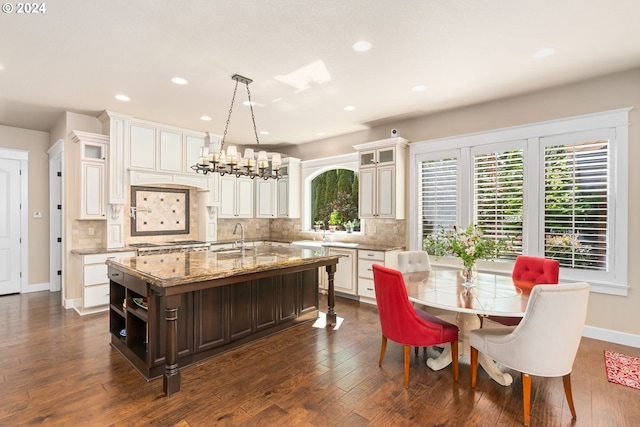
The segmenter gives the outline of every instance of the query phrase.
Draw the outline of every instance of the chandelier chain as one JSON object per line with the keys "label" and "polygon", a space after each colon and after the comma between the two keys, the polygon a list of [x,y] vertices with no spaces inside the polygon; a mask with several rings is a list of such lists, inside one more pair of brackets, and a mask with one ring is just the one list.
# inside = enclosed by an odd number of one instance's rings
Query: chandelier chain
{"label": "chandelier chain", "polygon": [[251,115],[253,126],[253,128],[256,139],[257,144],[259,144],[258,132],[257,131],[252,101],[251,100],[251,95],[248,83],[246,85],[248,97],[249,106],[250,106]]}
{"label": "chandelier chain", "polygon": [[237,79],[236,81],[232,98],[224,131],[223,136],[221,143],[220,149],[222,150],[223,149],[227,134],[231,116],[233,108],[236,95],[237,89],[239,82]]}

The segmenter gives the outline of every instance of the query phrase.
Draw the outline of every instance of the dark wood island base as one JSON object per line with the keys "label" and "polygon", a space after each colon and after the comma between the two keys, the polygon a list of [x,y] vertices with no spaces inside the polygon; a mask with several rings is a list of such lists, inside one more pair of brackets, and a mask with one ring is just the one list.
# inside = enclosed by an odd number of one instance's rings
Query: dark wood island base
{"label": "dark wood island base", "polygon": [[256,253],[220,254],[213,252],[192,252],[148,256],[108,261],[110,282],[110,320],[111,344],[147,381],[163,376],[163,390],[168,397],[181,389],[180,369],[229,350],[302,323],[317,319],[319,313],[318,300],[318,282],[319,266],[327,272],[329,288],[327,326],[335,325],[336,320],[333,278],[339,256],[304,250],[281,248],[269,248]]}

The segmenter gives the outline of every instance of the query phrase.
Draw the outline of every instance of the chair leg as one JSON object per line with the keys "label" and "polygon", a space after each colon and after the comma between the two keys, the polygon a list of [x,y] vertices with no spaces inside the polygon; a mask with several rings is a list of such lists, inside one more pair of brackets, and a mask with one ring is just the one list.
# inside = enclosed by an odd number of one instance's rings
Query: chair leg
{"label": "chair leg", "polygon": [[416,357],[419,356],[419,348],[420,347],[416,346],[414,352]]}
{"label": "chair leg", "polygon": [[470,366],[471,384],[471,388],[475,387],[477,378],[478,358],[478,351],[475,347],[470,347]]}
{"label": "chair leg", "polygon": [[379,367],[381,367],[384,357],[386,349],[387,341],[387,340],[386,336],[382,335],[381,349],[379,361]]}
{"label": "chair leg", "polygon": [[408,388],[409,377],[410,355],[410,350],[411,346],[405,345],[404,346],[404,388]]}
{"label": "chair leg", "polygon": [[572,394],[570,374],[566,374],[568,375],[563,376],[563,380],[565,393],[570,410],[572,415],[572,419],[575,420],[577,419],[576,413],[573,400]]}
{"label": "chair leg", "polygon": [[521,373],[523,393],[524,418],[524,425],[528,427],[530,424],[530,406],[531,384],[531,379],[530,375],[525,373]]}
{"label": "chair leg", "polygon": [[458,381],[459,373],[459,366],[458,345],[458,341],[455,341],[451,342],[451,347],[452,365],[454,381]]}

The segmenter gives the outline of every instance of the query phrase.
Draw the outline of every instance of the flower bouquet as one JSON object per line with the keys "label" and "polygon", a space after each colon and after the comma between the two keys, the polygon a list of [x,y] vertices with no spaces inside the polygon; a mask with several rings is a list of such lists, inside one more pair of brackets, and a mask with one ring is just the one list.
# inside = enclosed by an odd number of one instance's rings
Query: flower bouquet
{"label": "flower bouquet", "polygon": [[483,232],[476,225],[472,224],[463,229],[455,226],[448,230],[441,230],[430,235],[425,238],[423,244],[423,249],[436,257],[449,255],[459,258],[462,262],[462,274],[465,287],[473,287],[473,280],[476,275],[475,265],[477,260],[493,260],[499,257],[501,252],[508,249],[507,241],[504,239],[496,239],[484,236]]}

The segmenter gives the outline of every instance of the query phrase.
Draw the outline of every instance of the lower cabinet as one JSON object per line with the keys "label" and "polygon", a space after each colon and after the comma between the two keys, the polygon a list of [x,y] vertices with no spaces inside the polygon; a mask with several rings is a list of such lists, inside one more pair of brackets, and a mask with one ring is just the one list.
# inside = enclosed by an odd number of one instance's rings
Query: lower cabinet
{"label": "lower cabinet", "polygon": [[[353,296],[357,296],[357,279],[356,275],[357,249],[350,249],[334,247],[328,247],[327,252],[333,255],[338,254],[344,256],[339,259],[334,277],[334,290],[339,293]],[[320,273],[321,281],[320,288],[324,291],[328,290],[327,276],[322,267],[319,272]]]}
{"label": "lower cabinet", "polygon": [[396,269],[398,268],[398,263],[397,258],[399,250],[386,251],[364,250],[358,250],[358,286],[357,288],[360,301],[372,304],[375,304],[375,290],[374,286],[372,265],[377,264]]}
{"label": "lower cabinet", "polygon": [[[299,322],[318,318],[318,268],[276,276],[264,277],[228,285],[216,286],[180,294],[181,300],[178,310],[178,364],[181,368],[259,338],[287,328]],[[111,344],[146,379],[156,378],[164,374],[166,329],[164,299],[150,289],[150,285],[139,279],[109,267],[110,287],[110,322]]]}
{"label": "lower cabinet", "polygon": [[126,251],[122,252],[99,253],[93,254],[81,254],[77,255],[78,259],[76,270],[82,279],[82,291],[81,306],[74,308],[81,314],[88,314],[107,310],[109,303],[109,279],[107,273],[107,269],[106,260],[110,258],[124,258],[136,256],[136,252],[132,251]]}

